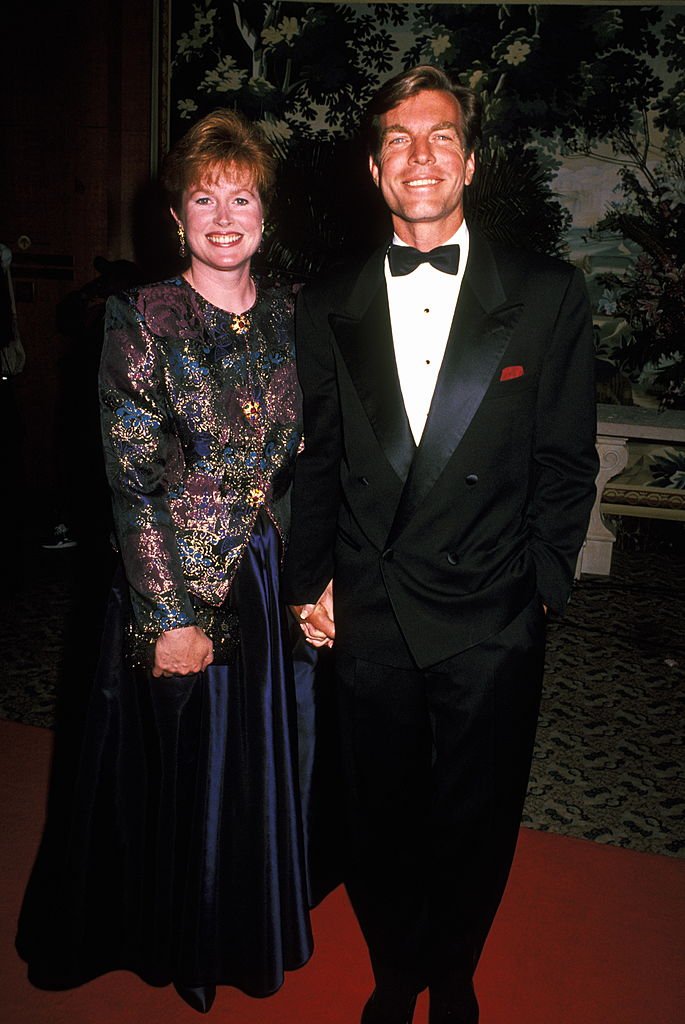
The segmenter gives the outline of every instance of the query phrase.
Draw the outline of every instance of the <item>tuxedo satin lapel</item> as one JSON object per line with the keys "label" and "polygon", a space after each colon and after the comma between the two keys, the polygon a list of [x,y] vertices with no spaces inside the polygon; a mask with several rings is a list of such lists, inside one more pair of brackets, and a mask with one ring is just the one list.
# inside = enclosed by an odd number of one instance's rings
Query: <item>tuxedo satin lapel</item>
{"label": "tuxedo satin lapel", "polygon": [[[376,275],[376,284],[373,295],[358,319],[351,315],[330,313],[329,320],[346,365],[371,425],[390,464],[399,478],[405,481],[416,449],[406,414],[395,361],[386,291],[382,275]],[[368,295],[368,275],[363,286]],[[354,297],[359,305],[360,299],[358,290]]]}
{"label": "tuxedo satin lapel", "polygon": [[465,277],[423,435],[410,470],[388,539],[388,544],[397,537],[442,473],[468,428],[477,410],[507,347],[513,329],[520,316],[522,306],[509,304],[492,309],[493,303],[505,300],[494,266],[481,259],[477,278],[473,272]]}

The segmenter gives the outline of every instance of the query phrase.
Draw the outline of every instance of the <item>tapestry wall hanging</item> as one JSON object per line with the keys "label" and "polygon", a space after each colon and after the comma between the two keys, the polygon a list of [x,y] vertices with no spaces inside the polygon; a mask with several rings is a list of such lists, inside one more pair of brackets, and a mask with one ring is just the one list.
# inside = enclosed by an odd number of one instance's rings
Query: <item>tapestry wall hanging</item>
{"label": "tapestry wall hanging", "polygon": [[163,0],[160,142],[163,149],[201,115],[221,105],[238,108],[261,124],[280,157],[279,193],[262,254],[270,269],[303,281],[334,259],[377,243],[388,227],[367,172],[367,158],[358,131],[365,105],[381,83],[395,73],[419,63],[437,64],[481,95],[485,128],[474,183],[467,192],[468,212],[492,236],[566,258],[583,268],[593,304],[598,357],[608,364],[605,401],[625,401],[627,392],[653,389],[656,402],[669,398],[676,408],[683,391],[683,362],[679,348],[685,335],[685,5],[525,4],[300,3],[247,0]]}

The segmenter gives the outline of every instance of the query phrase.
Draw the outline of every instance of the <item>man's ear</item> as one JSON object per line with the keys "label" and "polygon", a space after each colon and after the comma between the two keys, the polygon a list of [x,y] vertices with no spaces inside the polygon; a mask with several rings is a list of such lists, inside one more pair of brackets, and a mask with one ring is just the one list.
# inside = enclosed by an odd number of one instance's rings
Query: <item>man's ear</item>
{"label": "man's ear", "polygon": [[465,163],[465,169],[464,182],[466,186],[471,184],[476,168],[476,160],[475,155],[472,151]]}
{"label": "man's ear", "polygon": [[376,163],[373,156],[369,156],[369,169],[374,183],[377,187],[379,186],[380,172],[379,166]]}

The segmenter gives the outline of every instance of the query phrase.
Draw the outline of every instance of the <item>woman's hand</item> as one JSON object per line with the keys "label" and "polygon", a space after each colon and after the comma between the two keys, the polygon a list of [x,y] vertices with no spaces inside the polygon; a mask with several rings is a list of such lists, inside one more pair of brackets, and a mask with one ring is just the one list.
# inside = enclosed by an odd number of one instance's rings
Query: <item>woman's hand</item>
{"label": "woman's hand", "polygon": [[316,647],[333,647],[335,632],[333,601],[333,581],[331,580],[323,593],[315,604],[295,605],[290,607],[293,614],[297,619],[308,643]]}
{"label": "woman's hand", "polygon": [[213,646],[211,641],[199,626],[192,625],[164,632],[160,636],[156,641],[154,663],[151,674],[155,677],[163,677],[191,675],[204,670],[213,661]]}

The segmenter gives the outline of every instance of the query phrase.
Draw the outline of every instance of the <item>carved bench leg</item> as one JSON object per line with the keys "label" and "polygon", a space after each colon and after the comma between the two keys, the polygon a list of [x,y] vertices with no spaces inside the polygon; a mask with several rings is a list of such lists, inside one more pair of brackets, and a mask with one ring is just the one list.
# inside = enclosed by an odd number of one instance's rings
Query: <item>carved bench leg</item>
{"label": "carved bench leg", "polygon": [[590,518],[586,539],[579,555],[576,577],[581,574],[610,576],[613,547],[616,538],[614,532],[605,525],[600,512],[600,504],[606,483],[626,467],[628,457],[627,438],[602,435],[598,435],[597,444],[600,466],[596,481],[597,494]]}

